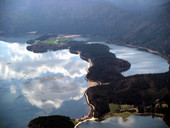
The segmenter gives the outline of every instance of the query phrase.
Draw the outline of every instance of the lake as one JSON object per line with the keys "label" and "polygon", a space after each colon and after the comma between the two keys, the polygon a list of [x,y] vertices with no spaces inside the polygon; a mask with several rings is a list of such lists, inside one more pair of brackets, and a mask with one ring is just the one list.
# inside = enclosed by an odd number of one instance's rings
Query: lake
{"label": "lake", "polygon": [[[5,128],[26,128],[26,126],[30,120],[39,116],[52,115],[63,115],[68,116],[72,118],[80,118],[88,114],[89,108],[86,102],[84,95],[85,90],[88,88],[88,84],[85,78],[89,65],[86,61],[82,60],[78,55],[71,54],[68,50],[51,51],[46,53],[37,54],[26,50],[27,45],[25,42],[30,39],[33,39],[37,36],[23,36],[25,37],[9,38],[0,38],[0,98],[0,103],[1,107],[0,112],[0,127]],[[129,75],[145,73],[155,73],[164,72],[168,71],[169,66],[166,61],[166,60],[157,55],[148,53],[134,48],[130,48],[122,46],[113,45],[109,45],[111,52],[115,53],[117,57],[127,60],[131,63],[131,68],[127,71],[123,73],[125,76]],[[90,42],[88,43],[92,43],[96,42],[105,44],[104,42],[100,42],[100,39],[94,39],[78,37],[73,40],[85,40]],[[97,126],[102,127],[103,123],[109,121],[107,120],[99,123],[96,122],[90,122],[85,126],[88,127],[94,126],[97,124]],[[118,118],[112,118],[116,120],[121,120]],[[165,124],[161,119],[160,123]],[[140,117],[145,119],[147,117]],[[135,121],[136,117],[133,117]],[[82,123],[82,128],[84,125]]]}
{"label": "lake", "polygon": [[107,45],[110,49],[110,52],[114,53],[116,56],[116,57],[121,59],[126,60],[131,63],[131,66],[129,70],[122,73],[125,76],[129,76],[137,74],[157,73],[163,73],[169,71],[169,66],[168,61],[161,57],[161,56],[144,51],[141,51],[136,48],[131,48],[129,47],[116,45],[112,44],[108,44],[104,42],[99,42],[100,41],[96,42],[88,42],[91,43],[98,43]]}
{"label": "lake", "polygon": [[[24,37],[20,38],[15,38],[13,42],[11,39],[7,39],[4,41],[0,41],[0,98],[0,103],[1,107],[0,112],[0,126],[4,128],[12,128],[10,127],[22,128],[26,127],[29,121],[34,118],[39,116],[52,115],[64,115],[68,116],[72,118],[80,118],[88,114],[89,108],[86,102],[84,95],[85,90],[88,88],[88,84],[85,78],[89,64],[85,61],[81,60],[79,56],[72,54],[67,50],[62,50],[54,52],[49,52],[41,54],[36,54],[32,52],[27,51],[26,48],[27,44],[23,43],[24,41]],[[29,38],[31,37],[25,37],[25,43]]]}
{"label": "lake", "polygon": [[127,120],[122,119],[124,118],[119,117],[113,118],[109,118],[103,121],[99,122],[92,121],[81,124],[78,128],[168,128],[168,126],[163,122],[162,118],[149,116],[131,116],[127,118]]}

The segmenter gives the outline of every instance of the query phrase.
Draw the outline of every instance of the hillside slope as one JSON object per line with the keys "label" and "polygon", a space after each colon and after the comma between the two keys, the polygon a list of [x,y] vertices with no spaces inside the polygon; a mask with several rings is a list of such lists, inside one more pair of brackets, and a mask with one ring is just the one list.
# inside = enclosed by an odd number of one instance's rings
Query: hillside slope
{"label": "hillside slope", "polygon": [[[145,47],[159,52],[164,56],[168,57],[169,61],[170,59],[170,19],[170,2],[163,5],[159,6],[155,12],[152,19],[147,20],[143,20],[142,24],[140,24],[135,28],[131,31],[127,32],[126,34],[121,37],[113,37],[108,40],[109,43],[126,44]],[[137,17],[140,18],[140,17],[141,16]]]}

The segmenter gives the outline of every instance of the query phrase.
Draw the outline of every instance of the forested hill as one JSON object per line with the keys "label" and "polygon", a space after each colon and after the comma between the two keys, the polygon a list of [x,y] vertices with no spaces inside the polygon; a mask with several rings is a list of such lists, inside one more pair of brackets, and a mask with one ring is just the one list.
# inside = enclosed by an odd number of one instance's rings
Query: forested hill
{"label": "forested hill", "polygon": [[120,37],[113,37],[108,41],[111,43],[116,43],[121,44],[121,43],[144,47],[149,48],[153,50],[158,51],[163,55],[169,58],[170,61],[170,2],[167,3],[158,7],[157,10],[154,14],[154,18],[147,20],[143,20],[142,24],[139,25],[131,31]]}
{"label": "forested hill", "polygon": [[72,34],[93,35],[97,35],[104,36],[110,39],[110,43],[125,43],[142,46],[156,50],[160,52],[166,56],[170,56],[170,33],[170,4],[169,0],[126,0],[126,2],[123,0],[116,1],[118,0],[71,0],[31,0],[4,0],[0,2],[0,35],[15,35],[22,34],[33,31],[37,31],[39,33],[47,34],[51,33],[60,34]]}
{"label": "forested hill", "polygon": [[162,4],[163,4],[168,0],[126,0],[126,2],[123,0],[115,1],[117,0],[105,0],[104,1],[98,0],[40,0],[5,0],[0,2],[0,33],[6,35],[15,35],[32,31],[36,31],[39,33],[54,33],[58,34],[65,33],[67,34],[72,33],[78,34],[99,35],[113,37],[117,39],[121,39],[126,37],[134,32],[150,25],[153,21],[157,21],[159,25],[160,15],[164,9]]}

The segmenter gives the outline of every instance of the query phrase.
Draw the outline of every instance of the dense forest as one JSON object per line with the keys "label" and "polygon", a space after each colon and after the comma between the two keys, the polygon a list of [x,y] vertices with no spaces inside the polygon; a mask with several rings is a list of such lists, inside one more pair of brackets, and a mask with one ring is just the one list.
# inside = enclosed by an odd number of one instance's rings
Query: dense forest
{"label": "dense forest", "polygon": [[[55,51],[64,49],[68,49],[73,46],[76,45],[81,44],[85,44],[88,42],[82,41],[76,41],[64,39],[64,42],[63,40],[61,41],[56,42],[56,40],[57,36],[55,35],[45,35],[41,36],[37,38],[34,40],[29,40],[28,39],[27,44],[30,44],[25,48],[29,51],[31,51],[35,53],[43,53],[49,51]],[[55,39],[50,39],[53,38]]]}
{"label": "dense forest", "polygon": [[161,113],[168,114],[167,110],[168,111],[170,111],[166,108],[167,109],[155,108],[156,104],[166,103],[166,104],[170,105],[168,100],[166,99],[169,95],[170,86],[170,79],[169,81],[170,76],[170,72],[166,72],[168,73],[156,74],[136,75],[128,77],[125,78],[119,81],[113,81],[107,85],[101,85],[96,87],[92,87],[87,90],[87,93],[89,97],[90,102],[95,106],[95,117],[99,117],[106,113],[103,112],[109,112],[109,103],[122,104],[127,104],[134,105],[138,108],[140,113],[148,112],[151,113]]}
{"label": "dense forest", "polygon": [[69,117],[61,116],[51,116],[45,117],[45,116],[43,117],[39,117],[30,121],[30,123],[28,125],[29,128],[74,128],[74,124],[73,123]]}
{"label": "dense forest", "polygon": [[85,60],[87,61],[90,59],[93,64],[93,66],[88,69],[88,72],[86,76],[87,80],[98,82],[105,83],[109,82],[113,80],[121,79],[123,76],[121,73],[121,71],[125,71],[129,69],[130,67],[130,63],[124,60],[123,60],[116,58],[114,54],[109,52],[109,47],[101,44],[85,44],[83,45],[75,45],[70,48],[70,52],[73,53],[78,53],[79,50],[80,54],[80,57]]}

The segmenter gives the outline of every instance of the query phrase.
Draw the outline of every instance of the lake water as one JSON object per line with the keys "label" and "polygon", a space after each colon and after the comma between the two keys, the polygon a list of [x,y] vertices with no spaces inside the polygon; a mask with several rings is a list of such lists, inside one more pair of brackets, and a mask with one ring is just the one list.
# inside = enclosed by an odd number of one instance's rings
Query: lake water
{"label": "lake water", "polygon": [[[116,56],[118,58],[126,60],[131,63],[131,67],[128,71],[121,73],[125,76],[128,76],[137,74],[156,73],[160,73],[167,72],[169,69],[169,65],[165,59],[155,54],[152,54],[148,52],[138,50],[137,48],[133,48],[122,46],[115,45],[113,44],[109,44],[105,43],[105,40],[99,40],[89,39],[89,44],[94,43],[98,43],[107,45],[110,49],[110,52],[114,53]],[[152,116],[131,116],[127,119],[129,120],[124,121],[123,118],[119,117],[115,118],[110,118],[103,121],[99,122],[92,121],[84,123],[79,126],[79,128],[168,128],[168,127],[165,123],[162,118],[157,117],[153,118]],[[78,40],[83,40],[83,38],[81,39]],[[84,39],[87,40],[87,38]]]}
{"label": "lake water", "polygon": [[169,65],[167,61],[163,58],[158,55],[149,53],[150,52],[141,51],[136,48],[132,48],[123,46],[120,46],[112,44],[108,44],[104,42],[89,42],[92,43],[97,43],[104,44],[110,47],[110,52],[114,53],[116,56],[116,57],[121,59],[126,60],[131,63],[131,66],[129,70],[125,72],[121,73],[125,76],[129,76],[137,74],[157,73],[163,73],[169,71]]}
{"label": "lake water", "polygon": [[[25,36],[27,37],[9,38],[0,38],[0,96],[0,128],[26,128],[26,126],[29,122],[32,119],[39,116],[50,115],[64,115],[69,116],[72,118],[80,118],[88,113],[89,108],[84,97],[84,91],[88,88],[88,84],[85,78],[89,64],[81,59],[78,55],[71,54],[68,50],[62,50],[53,52],[49,52],[41,54],[37,54],[26,50],[26,46],[25,42],[30,39],[34,39],[36,36]],[[166,60],[156,55],[145,52],[142,52],[137,49],[114,45],[110,45],[111,52],[115,53],[117,57],[127,60],[132,64],[131,69],[124,73],[124,75],[130,75],[134,74],[147,73],[164,72],[168,71],[168,65]],[[96,39],[93,39],[77,37],[75,40],[85,40],[91,42],[100,42]],[[85,126],[90,127],[96,124],[102,128],[103,122],[99,123],[95,122],[88,122],[91,123]],[[165,123],[160,119],[163,125]],[[117,118],[113,118],[116,120],[121,119]],[[103,121],[107,124],[107,120]],[[81,126],[84,127],[84,124]]]}
{"label": "lake water", "polygon": [[103,121],[99,122],[92,121],[84,123],[79,126],[79,128],[168,128],[168,126],[163,122],[162,118],[156,117],[153,118],[152,116],[144,116],[146,117],[140,116],[131,116],[126,119],[128,120],[124,120],[124,119],[120,117],[114,118],[109,118]]}
{"label": "lake water", "polygon": [[36,54],[32,52],[27,51],[26,48],[27,44],[25,44],[26,40],[30,39],[30,37],[21,38],[17,38],[9,39],[2,38],[6,41],[0,41],[0,105],[0,127],[7,128],[24,128],[29,122],[32,119],[39,116],[50,115],[64,115],[68,116],[72,118],[80,118],[88,113],[89,109],[84,96],[84,91],[88,88],[88,84],[85,78],[89,64],[81,59],[78,55],[71,54],[68,50],[62,50],[54,52],[49,52],[41,54]]}

